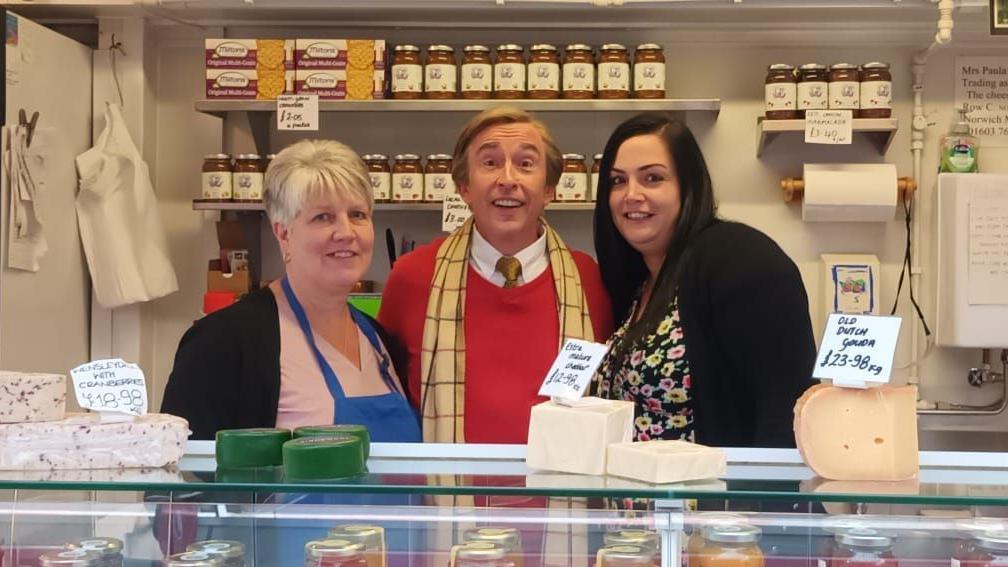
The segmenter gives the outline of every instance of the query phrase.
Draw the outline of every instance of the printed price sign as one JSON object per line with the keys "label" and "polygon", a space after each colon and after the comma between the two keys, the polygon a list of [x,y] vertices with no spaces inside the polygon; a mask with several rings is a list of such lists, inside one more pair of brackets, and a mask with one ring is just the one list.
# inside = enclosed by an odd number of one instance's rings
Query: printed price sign
{"label": "printed price sign", "polygon": [[852,143],[852,110],[816,110],[810,109],[806,111],[805,128],[805,142],[815,144],[828,144],[839,145]]}
{"label": "printed price sign", "polygon": [[71,375],[78,404],[83,408],[99,412],[115,412],[141,416],[148,412],[148,401],[145,377],[138,365],[126,362],[121,359],[103,359],[81,365],[71,370]]}
{"label": "printed price sign", "polygon": [[832,313],[829,317],[813,373],[813,377],[832,380],[835,386],[862,388],[889,382],[894,353],[898,338],[901,321],[900,317],[862,315],[855,316]]}
{"label": "printed price sign", "polygon": [[443,203],[442,218],[442,230],[445,232],[452,232],[462,225],[471,215],[471,210],[459,194],[453,193],[445,196]]}
{"label": "printed price sign", "polygon": [[538,395],[570,400],[577,399],[582,397],[594,374],[608,350],[607,345],[569,338],[564,344],[547,374]]}
{"label": "printed price sign", "polygon": [[277,130],[283,130],[317,131],[319,127],[319,113],[318,96],[314,94],[298,94],[294,95],[280,95],[277,99]]}

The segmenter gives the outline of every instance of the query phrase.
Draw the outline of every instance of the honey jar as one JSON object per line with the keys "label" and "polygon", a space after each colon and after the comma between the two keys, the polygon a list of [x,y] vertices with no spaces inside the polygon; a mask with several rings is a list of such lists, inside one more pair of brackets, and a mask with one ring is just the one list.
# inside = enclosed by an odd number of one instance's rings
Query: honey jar
{"label": "honey jar", "polygon": [[391,200],[392,175],[387,156],[383,154],[367,154],[361,157],[368,169],[374,201],[377,203],[387,202]]}
{"label": "honey jar", "polygon": [[583,154],[570,153],[561,155],[563,159],[562,172],[556,188],[556,200],[559,202],[586,201],[588,191],[588,171]]}
{"label": "honey jar", "polygon": [[345,540],[363,545],[363,554],[367,567],[386,567],[387,553],[383,528],[379,526],[363,525],[343,525],[331,529],[329,533],[329,539]]}
{"label": "honey jar", "polygon": [[633,94],[635,98],[648,99],[656,99],[665,97],[665,58],[663,49],[659,44],[651,43],[637,45],[634,55],[633,78]]}
{"label": "honey jar", "polygon": [[599,548],[596,557],[596,567],[656,567],[661,563],[654,550],[633,545],[622,544],[618,545],[609,545]]}
{"label": "honey jar", "polygon": [[241,542],[226,540],[208,540],[191,544],[187,547],[187,551],[202,553],[215,557],[221,560],[224,567],[244,567],[245,563],[244,550],[244,546]]}
{"label": "honey jar", "polygon": [[392,168],[392,202],[419,202],[423,200],[423,192],[424,188],[423,171],[420,160],[420,156],[415,154],[397,154],[395,158],[395,162]]}
{"label": "honey jar", "polygon": [[463,59],[461,69],[461,96],[465,99],[488,99],[492,97],[492,88],[493,68],[490,57],[490,49],[483,45],[467,45],[464,49]]}
{"label": "honey jar", "polygon": [[758,545],[760,531],[757,527],[741,524],[715,524],[704,528],[701,532],[703,540],[702,544],[690,557],[690,567],[764,567],[764,557]]}
{"label": "honey jar", "polygon": [[424,171],[424,202],[442,202],[447,195],[455,193],[456,188],[451,174],[452,168],[452,156],[447,154],[432,154],[427,157],[427,162]]}
{"label": "honey jar", "polygon": [[893,540],[871,528],[853,528],[835,534],[836,548],[830,561],[830,567],[898,567],[898,563],[894,558],[892,551]]}
{"label": "honey jar", "polygon": [[505,559],[512,561],[516,567],[522,567],[523,563],[523,550],[521,542],[520,534],[517,529],[511,528],[505,528],[486,527],[466,530],[463,535],[463,541],[467,543],[472,542],[487,542],[495,544],[501,547],[505,550]]}
{"label": "honey jar", "polygon": [[72,549],[43,553],[38,559],[39,567],[101,567],[101,555],[97,553],[80,549]]}
{"label": "honey jar", "polygon": [[797,104],[800,116],[804,117],[806,110],[827,109],[829,100],[828,95],[828,72],[825,65],[814,63],[800,65],[798,72],[797,93]]}
{"label": "honey jar", "polygon": [[589,99],[594,97],[595,73],[595,67],[591,46],[584,44],[571,44],[566,46],[564,54],[562,73],[562,90],[563,98],[572,99]]}
{"label": "honey jar", "polygon": [[201,196],[203,200],[214,202],[226,202],[232,200],[233,182],[232,163],[229,154],[209,154],[204,157],[201,177],[202,183]]}
{"label": "honey jar", "polygon": [[768,67],[768,71],[765,81],[765,119],[791,119],[798,118],[797,103],[797,84],[793,66],[786,64],[773,64]]}
{"label": "honey jar", "polygon": [[892,111],[892,80],[889,64],[880,62],[872,62],[862,65],[860,76],[860,109],[857,115],[862,118],[890,118]]}
{"label": "honey jar", "polygon": [[393,51],[391,71],[391,93],[393,99],[420,99],[423,93],[423,68],[421,64],[420,48],[414,45],[404,44],[395,46]]}
{"label": "honey jar", "polygon": [[233,182],[232,195],[234,200],[238,202],[261,202],[264,182],[264,168],[259,154],[239,154],[235,159],[232,178]]}
{"label": "honey jar", "polygon": [[588,196],[588,200],[593,202],[597,200],[600,170],[600,166],[603,154],[599,153],[593,154],[593,162],[590,173],[591,183],[591,188]]}
{"label": "honey jar", "polygon": [[558,52],[555,46],[548,44],[539,44],[531,46],[528,68],[528,97],[534,99],[555,99],[560,97],[560,61]]}
{"label": "honey jar", "polygon": [[346,539],[329,538],[331,539],[316,540],[307,542],[304,549],[305,567],[369,567],[364,557],[364,546],[360,543],[352,542]]}
{"label": "honey jar", "polygon": [[609,99],[629,98],[630,92],[630,69],[629,58],[626,47],[620,44],[604,44],[601,48],[599,54],[597,88],[598,98]]}
{"label": "honey jar", "polygon": [[123,541],[118,539],[107,537],[91,537],[72,541],[65,544],[66,550],[73,550],[78,549],[98,554],[100,557],[99,567],[122,567],[123,563]]}
{"label": "honey jar", "polygon": [[829,109],[836,110],[852,110],[856,113],[860,105],[860,79],[857,66],[847,63],[838,63],[830,66],[828,90],[829,102]]}
{"label": "honey jar", "polygon": [[524,57],[524,50],[519,44],[502,44],[497,47],[497,60],[494,66],[494,94],[497,99],[519,99],[525,97],[526,87],[526,67]]}
{"label": "honey jar", "polygon": [[424,89],[426,98],[433,99],[450,99],[456,97],[457,68],[454,56],[454,49],[446,45],[430,45],[428,49],[428,56],[427,63],[424,69]]}

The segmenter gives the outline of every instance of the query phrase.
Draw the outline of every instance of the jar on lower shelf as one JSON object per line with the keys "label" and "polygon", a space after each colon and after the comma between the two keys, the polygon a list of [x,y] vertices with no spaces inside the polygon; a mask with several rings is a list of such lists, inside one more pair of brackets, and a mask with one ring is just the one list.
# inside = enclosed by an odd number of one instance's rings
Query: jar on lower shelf
{"label": "jar on lower shelf", "polygon": [[588,171],[583,154],[563,154],[563,161],[562,172],[556,188],[556,202],[582,202],[587,200],[588,186]]}
{"label": "jar on lower shelf", "polygon": [[368,170],[373,197],[375,203],[384,203],[391,201],[392,189],[392,179],[391,168],[388,161],[388,157],[383,154],[365,154],[362,158]]}
{"label": "jar on lower shelf", "polygon": [[873,529],[867,528],[854,528],[835,534],[836,548],[830,561],[829,567],[898,567],[898,563],[894,557],[892,551],[893,539]]}
{"label": "jar on lower shelf", "polygon": [[235,160],[234,166],[232,195],[235,202],[262,202],[264,180],[264,168],[259,154],[239,154]]}
{"label": "jar on lower shelf", "polygon": [[364,555],[364,548],[362,544],[343,539],[324,539],[311,541],[305,545],[304,558],[304,567],[368,567]]}
{"label": "jar on lower shelf", "polygon": [[201,200],[213,202],[228,202],[232,200],[233,190],[233,166],[229,154],[209,154],[204,157],[201,176]]}
{"label": "jar on lower shelf", "polygon": [[416,154],[397,154],[395,158],[395,162],[392,168],[392,202],[421,202],[423,198],[424,182],[420,156]]}
{"label": "jar on lower shelf", "polygon": [[427,161],[424,171],[424,202],[443,202],[447,195],[455,193],[455,186],[452,176],[452,156],[447,154],[432,154],[427,157]]}
{"label": "jar on lower shelf", "polygon": [[245,563],[245,553],[244,546],[241,542],[229,540],[208,540],[191,544],[187,547],[187,551],[203,553],[213,556],[221,560],[224,567],[244,567]]}

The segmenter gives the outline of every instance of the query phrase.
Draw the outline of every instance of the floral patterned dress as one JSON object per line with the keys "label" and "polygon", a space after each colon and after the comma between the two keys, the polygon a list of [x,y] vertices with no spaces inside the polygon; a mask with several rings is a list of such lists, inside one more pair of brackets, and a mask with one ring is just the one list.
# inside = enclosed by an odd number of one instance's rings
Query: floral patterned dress
{"label": "floral patterned dress", "polygon": [[678,306],[678,297],[674,297],[666,316],[653,332],[636,341],[627,349],[623,343],[637,308],[637,300],[631,306],[630,315],[610,340],[610,352],[603,361],[598,372],[598,395],[603,398],[631,401],[635,403],[635,418],[634,441],[645,441],[656,439],[679,439],[694,441],[693,414],[691,404],[691,376]]}

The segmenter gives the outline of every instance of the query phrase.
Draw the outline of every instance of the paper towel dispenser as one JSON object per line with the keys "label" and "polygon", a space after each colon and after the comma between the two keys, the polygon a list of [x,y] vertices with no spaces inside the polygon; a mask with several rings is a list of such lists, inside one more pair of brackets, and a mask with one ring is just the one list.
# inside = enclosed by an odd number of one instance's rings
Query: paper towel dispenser
{"label": "paper towel dispenser", "polygon": [[785,178],[781,182],[785,203],[797,198],[802,200],[802,219],[807,222],[833,221],[838,222],[886,222],[894,219],[899,202],[912,197],[917,185],[911,177],[896,178],[896,167],[891,164],[805,164],[803,179]]}

